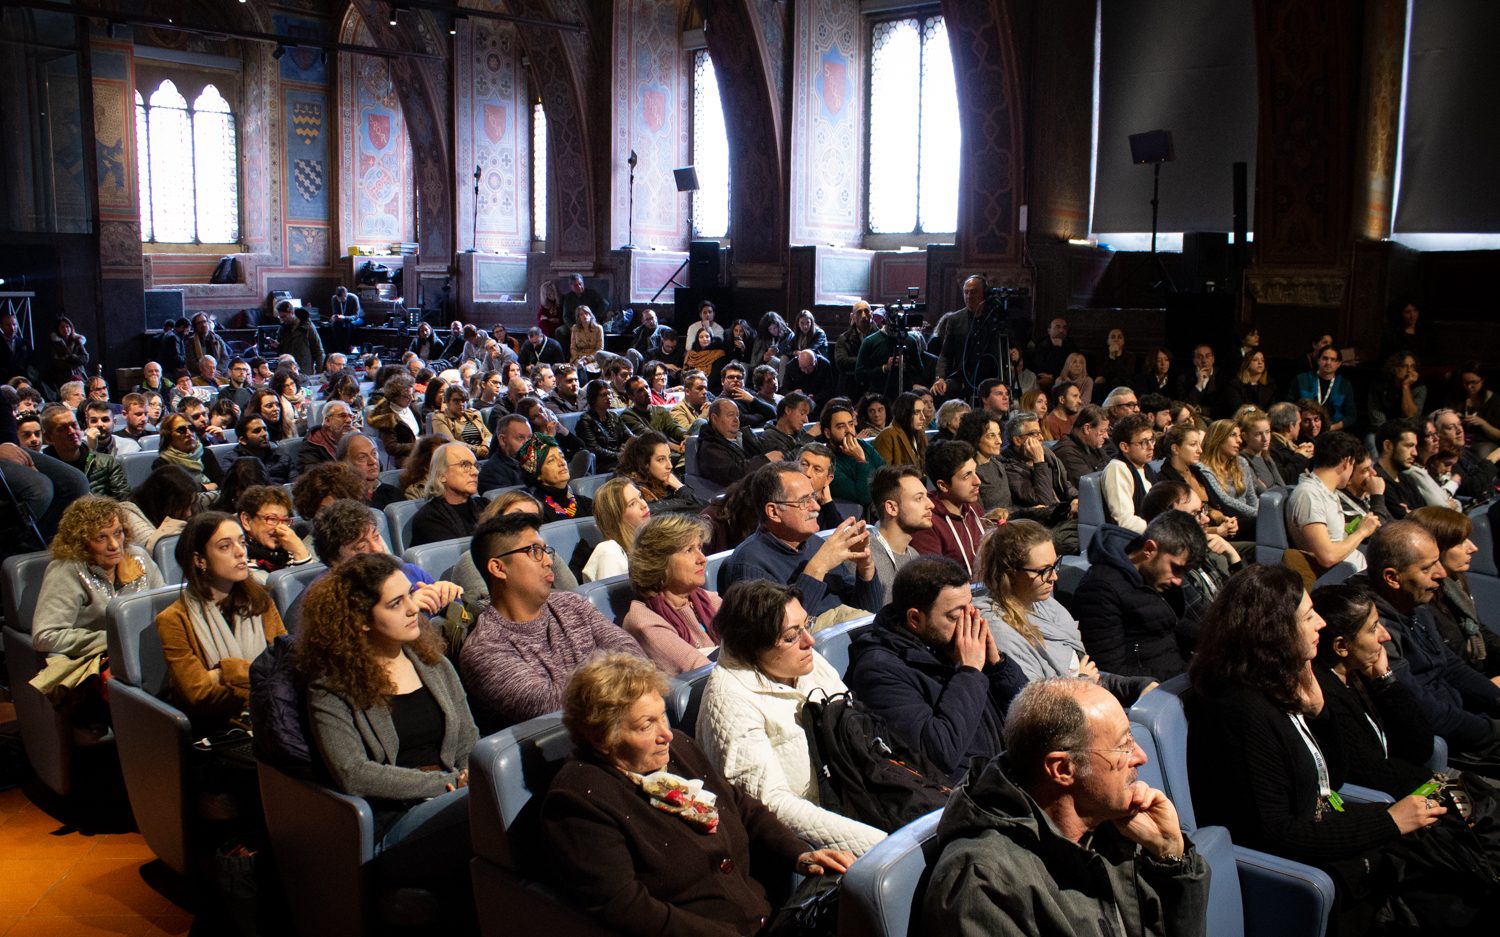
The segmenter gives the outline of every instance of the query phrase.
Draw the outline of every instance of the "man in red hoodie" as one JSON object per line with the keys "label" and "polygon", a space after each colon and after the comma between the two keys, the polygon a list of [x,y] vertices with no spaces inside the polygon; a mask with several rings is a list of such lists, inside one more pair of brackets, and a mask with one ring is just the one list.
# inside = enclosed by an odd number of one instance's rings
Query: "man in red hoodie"
{"label": "man in red hoodie", "polygon": [[926,458],[926,474],[936,487],[931,529],[917,531],[911,538],[911,547],[924,556],[938,554],[952,558],[965,568],[972,579],[977,565],[976,559],[983,533],[979,508],[980,486],[975,451],[969,443],[961,441],[936,441],[929,446]]}

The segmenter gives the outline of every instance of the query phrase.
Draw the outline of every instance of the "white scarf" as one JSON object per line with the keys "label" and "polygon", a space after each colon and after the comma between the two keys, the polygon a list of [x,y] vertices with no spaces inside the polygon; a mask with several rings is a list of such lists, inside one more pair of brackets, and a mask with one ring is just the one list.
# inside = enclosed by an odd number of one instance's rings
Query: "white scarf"
{"label": "white scarf", "polygon": [[222,659],[231,658],[254,661],[267,646],[261,616],[236,615],[232,629],[217,603],[203,601],[191,595],[185,595],[185,602],[193,632],[203,652],[205,667],[210,670],[218,668]]}

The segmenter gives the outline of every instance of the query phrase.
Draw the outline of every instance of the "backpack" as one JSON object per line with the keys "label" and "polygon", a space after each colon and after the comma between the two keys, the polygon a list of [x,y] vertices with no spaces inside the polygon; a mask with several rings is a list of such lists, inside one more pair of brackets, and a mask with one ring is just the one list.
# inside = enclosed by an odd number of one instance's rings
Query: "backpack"
{"label": "backpack", "polygon": [[241,279],[240,274],[240,265],[238,259],[232,256],[224,256],[217,264],[210,278],[210,284],[220,284],[239,283]]}
{"label": "backpack", "polygon": [[819,688],[804,703],[800,720],[806,735],[822,807],[889,832],[945,806],[952,788],[945,783],[945,774],[920,753],[908,751],[883,720],[846,692],[829,696]]}
{"label": "backpack", "polygon": [[293,641],[290,635],[280,635],[250,666],[251,689],[249,707],[253,731],[253,751],[258,760],[284,770],[310,771],[314,764],[310,743],[311,733],[305,693],[295,673],[293,661]]}

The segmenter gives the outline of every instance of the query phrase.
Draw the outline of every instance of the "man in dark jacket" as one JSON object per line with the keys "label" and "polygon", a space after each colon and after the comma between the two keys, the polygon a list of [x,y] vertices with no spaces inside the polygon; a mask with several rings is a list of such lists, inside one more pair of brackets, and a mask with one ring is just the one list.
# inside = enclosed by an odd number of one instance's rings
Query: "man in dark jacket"
{"label": "man in dark jacket", "polygon": [[187,367],[187,348],[186,343],[189,324],[189,320],[185,318],[180,320],[170,319],[165,322],[160,336],[157,357],[165,374],[170,374]]}
{"label": "man in dark jacket", "polygon": [[696,474],[720,485],[727,486],[762,465],[783,461],[788,455],[778,450],[761,453],[756,446],[753,434],[747,429],[742,431],[740,427],[740,412],[733,400],[720,398],[710,405],[708,423],[699,429],[696,456]]}
{"label": "man in dark jacket", "polygon": [[1055,445],[1052,452],[1067,470],[1068,481],[1075,491],[1082,476],[1103,470],[1111,457],[1106,452],[1104,447],[1109,435],[1110,423],[1105,411],[1099,406],[1087,403],[1079,412],[1074,422],[1072,431]]}
{"label": "man in dark jacket", "polygon": [[1431,534],[1413,521],[1398,521],[1382,526],[1369,541],[1367,558],[1369,584],[1376,595],[1376,610],[1390,637],[1386,647],[1392,674],[1413,692],[1436,733],[1448,742],[1451,760],[1484,764],[1483,773],[1494,776],[1500,768],[1500,690],[1443,642],[1429,608],[1446,576],[1437,545]]}
{"label": "man in dark jacket", "polygon": [[533,429],[527,418],[519,414],[511,414],[502,418],[498,424],[491,453],[481,468],[478,487],[481,492],[500,487],[520,486],[527,484],[527,478],[515,456],[533,435]]}
{"label": "man in dark jacket", "polygon": [[1054,545],[1059,555],[1076,555],[1080,551],[1077,524],[1077,489],[1069,479],[1067,470],[1057,455],[1044,446],[1040,422],[1030,411],[1015,411],[1005,424],[1006,447],[1002,450],[1001,457],[1013,505],[1009,516],[1035,520],[1052,530]]}
{"label": "man in dark jacket", "polygon": [[860,632],[850,646],[850,665],[844,681],[859,700],[882,717],[909,748],[924,755],[952,778],[961,774],[973,757],[991,758],[1003,749],[1002,729],[1005,710],[1027,681],[1018,664],[999,653],[988,625],[973,606],[968,573],[946,557],[921,557],[907,563],[895,577],[891,602],[879,611],[874,626]]}
{"label": "man in dark jacket", "polygon": [[324,348],[317,330],[305,316],[305,311],[300,317],[289,301],[284,300],[277,304],[276,313],[281,325],[277,340],[277,346],[280,354],[291,355],[302,374],[314,374],[323,367]]}
{"label": "man in dark jacket", "polygon": [[1060,678],[1029,684],[1011,707],[1005,729],[1006,755],[978,768],[953,794],[937,828],[942,851],[933,866],[916,932],[967,937],[994,934],[1067,934],[1186,935],[1206,933],[1210,878],[1207,863],[1183,833],[1175,807],[1166,796],[1135,777],[1147,756],[1134,742],[1128,716],[1110,693],[1088,681]]}
{"label": "man in dark jacket", "polygon": [[1091,565],[1075,595],[1074,609],[1087,653],[1101,671],[1164,680],[1184,672],[1192,642],[1181,622],[1181,582],[1188,569],[1202,564],[1207,550],[1206,538],[1195,519],[1180,511],[1166,511],[1147,525],[1145,532],[1139,535],[1111,523],[1103,526],[1090,544],[1088,556]]}
{"label": "man in dark jacket", "polygon": [[323,407],[321,425],[309,433],[298,450],[297,466],[293,475],[294,479],[318,464],[336,461],[339,442],[345,434],[353,430],[354,418],[352,410],[348,404],[340,400],[330,400]]}
{"label": "man in dark jacket", "polygon": [[40,415],[44,442],[48,444],[42,453],[84,473],[93,494],[106,496],[122,501],[130,497],[131,491],[122,463],[114,457],[96,452],[84,445],[84,437],[73,411],[60,404],[49,404]]}
{"label": "man in dark jacket", "polygon": [[522,367],[526,368],[538,363],[557,364],[564,362],[564,354],[560,344],[554,339],[547,337],[539,327],[533,326],[528,332],[527,341],[522,345],[519,360]]}

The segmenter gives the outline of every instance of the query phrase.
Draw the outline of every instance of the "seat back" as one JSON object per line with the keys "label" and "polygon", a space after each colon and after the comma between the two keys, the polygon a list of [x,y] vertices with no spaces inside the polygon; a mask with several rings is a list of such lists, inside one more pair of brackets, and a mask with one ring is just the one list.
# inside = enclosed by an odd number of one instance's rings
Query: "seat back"
{"label": "seat back", "polygon": [[383,484],[398,485],[400,477],[402,473],[401,469],[382,470],[379,474],[379,483]]}
{"label": "seat back", "polygon": [[152,434],[137,440],[140,446],[141,451],[150,451],[154,452],[159,451],[160,440],[160,436],[156,434]]}
{"label": "seat back", "polygon": [[1161,790],[1172,800],[1184,829],[1190,831],[1198,828],[1191,799],[1187,768],[1187,750],[1188,724],[1180,696],[1189,686],[1187,675],[1183,674],[1161,683],[1155,690],[1142,696],[1130,709],[1129,715],[1132,725],[1142,727],[1155,743],[1162,782]]}
{"label": "seat back", "polygon": [[607,618],[619,624],[623,623],[624,617],[636,595],[634,587],[628,575],[621,575],[581,584],[576,591],[587,599]]}
{"label": "seat back", "polygon": [[690,734],[696,731],[696,721],[703,694],[709,677],[715,665],[709,665],[677,675],[671,679],[671,685],[667,700],[668,715],[674,726]]}
{"label": "seat back", "polygon": [[1281,562],[1284,552],[1291,547],[1285,516],[1285,504],[1289,491],[1284,487],[1274,487],[1261,494],[1256,519],[1256,561],[1263,565],[1274,565]]}
{"label": "seat back", "polygon": [[685,474],[697,474],[696,453],[698,442],[698,436],[689,436],[684,440],[683,461],[683,469]]}
{"label": "seat back", "polygon": [[436,579],[453,566],[469,549],[471,538],[462,537],[425,544],[408,548],[403,555],[404,561],[420,568]]}
{"label": "seat back", "polygon": [[257,767],[267,832],[297,931],[303,934],[364,934],[367,896],[366,867],[374,857],[374,816],[368,802],[292,776],[262,762]]}
{"label": "seat back", "polygon": [[1246,917],[1237,864],[1236,852],[1227,829],[1221,826],[1202,827],[1192,834],[1193,844],[1210,869],[1209,895],[1205,933],[1220,937],[1243,937],[1246,932]]}
{"label": "seat back", "polygon": [[1089,562],[1083,556],[1063,556],[1059,558],[1058,579],[1054,587],[1054,593],[1060,603],[1071,610],[1072,599],[1083,580],[1090,566]]}
{"label": "seat back", "polygon": [[319,562],[311,562],[298,566],[285,568],[271,573],[267,580],[266,587],[284,621],[288,611],[296,599],[310,583],[327,570],[327,566]]}
{"label": "seat back", "polygon": [[936,835],[942,811],[938,810],[920,818],[895,831],[860,857],[844,876],[840,887],[838,933],[842,937],[903,937],[912,931],[913,920],[922,907],[920,891],[929,868],[938,858],[942,847]]}
{"label": "seat back", "polygon": [[155,625],[156,617],[183,595],[182,587],[175,584],[152,590],[119,596],[111,600],[107,608],[105,625],[110,659],[111,677],[143,690],[158,698],[164,697],[169,689],[169,676],[159,636]]}
{"label": "seat back", "polygon": [[560,767],[574,755],[574,747],[559,713],[551,713],[503,730],[479,741],[470,755],[470,817],[473,846],[477,856],[509,870],[519,871],[516,858],[534,859],[523,846],[535,818],[540,801]]}
{"label": "seat back", "polygon": [[152,558],[161,573],[164,583],[171,584],[183,582],[183,571],[177,562],[175,554],[177,544],[180,538],[178,535],[160,537],[152,549]]}
{"label": "seat back", "polygon": [[575,494],[593,499],[595,493],[600,486],[614,476],[612,473],[590,475],[578,478],[572,479],[569,486]]}
{"label": "seat back", "polygon": [[369,509],[376,526],[378,533],[387,546],[389,548],[391,544],[389,524],[386,514],[380,509],[370,505]]}
{"label": "seat back", "polygon": [[573,412],[557,413],[556,416],[559,424],[565,428],[571,433],[575,431],[583,415],[583,411]]}
{"label": "seat back", "polygon": [[[236,444],[227,442],[212,445],[207,447],[212,453],[215,459],[222,465],[226,463],[232,454]],[[295,451],[288,455],[295,463]]]}
{"label": "seat back", "polygon": [[501,495],[507,492],[514,491],[524,490],[525,485],[512,485],[493,488],[482,492],[482,496],[488,501],[493,501]]}
{"label": "seat back", "polygon": [[128,483],[132,489],[138,488],[151,474],[153,464],[160,455],[158,451],[143,451],[124,454],[119,457],[122,464]]}
{"label": "seat back", "polygon": [[841,677],[846,673],[849,665],[849,648],[855,635],[873,623],[874,615],[868,615],[837,624],[814,633],[815,650],[828,662]]}
{"label": "seat back", "polygon": [[279,442],[277,447],[286,463],[295,469],[298,464],[300,450],[304,442],[304,437],[292,437]]}
{"label": "seat back", "polygon": [[543,525],[540,531],[541,538],[556,551],[555,560],[568,566],[578,576],[593,550],[604,538],[593,517],[579,517],[551,522]]}
{"label": "seat back", "polygon": [[1108,520],[1100,488],[1102,472],[1095,472],[1083,476],[1079,479],[1078,492],[1078,512],[1077,519],[1080,555],[1086,556],[1091,539]]}
{"label": "seat back", "polygon": [[46,569],[51,561],[50,553],[45,550],[7,557],[3,563],[5,625],[23,634],[30,634],[37,600]]}
{"label": "seat back", "polygon": [[410,541],[413,521],[415,515],[424,502],[415,500],[406,500],[387,505],[384,510],[388,524],[387,533],[387,540],[393,554],[401,557]]}
{"label": "seat back", "polygon": [[1477,549],[1471,558],[1470,575],[1479,574],[1494,577],[1500,574],[1496,564],[1494,542],[1488,513],[1491,506],[1487,504],[1470,510],[1468,516],[1473,526],[1469,539],[1473,542]]}
{"label": "seat back", "polygon": [[705,589],[717,590],[718,574],[720,567],[732,554],[732,549],[709,555],[706,559],[705,574]]}

